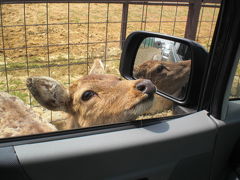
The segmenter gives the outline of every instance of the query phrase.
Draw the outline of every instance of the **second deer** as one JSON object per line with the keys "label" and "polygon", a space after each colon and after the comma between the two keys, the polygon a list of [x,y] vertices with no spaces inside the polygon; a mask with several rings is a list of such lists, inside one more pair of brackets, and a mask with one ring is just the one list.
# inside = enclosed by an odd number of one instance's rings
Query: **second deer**
{"label": "second deer", "polygon": [[[143,78],[148,79],[152,81],[154,85],[156,85],[157,89],[170,95],[180,98],[184,96],[183,90],[187,83],[189,79],[191,66],[191,60],[188,60],[176,63],[172,62],[161,61],[153,60],[149,60],[139,65],[134,68],[133,74],[135,78]],[[145,113],[149,114],[153,114],[164,111],[169,109],[173,106],[173,102],[162,97],[160,96],[156,95],[152,108]]]}

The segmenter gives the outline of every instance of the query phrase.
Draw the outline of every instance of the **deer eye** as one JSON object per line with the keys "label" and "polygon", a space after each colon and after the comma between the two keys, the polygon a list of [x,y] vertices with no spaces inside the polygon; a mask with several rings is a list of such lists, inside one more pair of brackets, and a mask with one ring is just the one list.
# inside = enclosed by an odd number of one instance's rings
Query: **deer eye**
{"label": "deer eye", "polygon": [[163,65],[161,65],[157,67],[156,71],[157,73],[161,73],[164,68],[165,70],[165,66]]}
{"label": "deer eye", "polygon": [[96,93],[93,91],[87,90],[89,91],[86,91],[83,93],[81,98],[83,101],[87,101],[93,97]]}

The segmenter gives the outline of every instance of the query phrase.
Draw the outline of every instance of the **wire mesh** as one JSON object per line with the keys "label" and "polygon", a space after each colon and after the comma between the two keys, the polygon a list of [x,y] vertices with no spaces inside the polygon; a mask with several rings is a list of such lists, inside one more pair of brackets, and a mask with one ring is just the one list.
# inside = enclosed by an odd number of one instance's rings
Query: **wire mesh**
{"label": "wire mesh", "polygon": [[[189,8],[192,1],[165,0],[157,1],[156,0],[150,1],[108,0],[103,1],[99,0],[69,1],[34,1],[36,0],[28,1],[5,1],[1,0],[0,5],[0,27],[1,31],[0,36],[0,91],[5,91],[18,96],[25,102],[34,106],[38,106],[37,102],[32,98],[26,88],[25,83],[27,76],[43,75],[52,77],[58,80],[67,86],[81,75],[88,74],[89,68],[95,59],[102,59],[105,63],[108,73],[119,74],[118,67],[122,45],[127,35],[134,31],[143,30],[168,34],[181,37],[185,37],[187,24],[191,23],[188,18]],[[196,40],[209,50],[219,10],[221,0],[205,1],[201,2],[199,19],[194,19],[197,23],[197,27]]]}

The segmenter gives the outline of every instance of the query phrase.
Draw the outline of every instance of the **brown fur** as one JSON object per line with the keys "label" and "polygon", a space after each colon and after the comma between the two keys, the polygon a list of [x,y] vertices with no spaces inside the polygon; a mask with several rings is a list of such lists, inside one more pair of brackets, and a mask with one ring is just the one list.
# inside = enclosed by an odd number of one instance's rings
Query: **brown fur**
{"label": "brown fur", "polygon": [[[183,96],[182,91],[183,87],[185,86],[189,79],[190,72],[191,66],[191,60],[184,61],[176,63],[163,61],[149,60],[135,67],[133,73],[135,78],[143,78],[150,79],[159,90],[173,96],[181,98]],[[168,100],[167,99],[157,95],[155,95],[155,99],[152,108],[147,111],[146,113],[148,114],[152,114],[166,110],[170,109],[172,107],[173,103],[172,101]]]}
{"label": "brown fur", "polygon": [[31,134],[35,134],[47,132],[56,131],[57,129],[51,124],[46,121],[42,120],[38,115],[34,113],[30,107],[24,104],[24,102],[17,97],[10,95],[9,94],[4,92],[0,92],[0,138],[15,136],[22,136]]}

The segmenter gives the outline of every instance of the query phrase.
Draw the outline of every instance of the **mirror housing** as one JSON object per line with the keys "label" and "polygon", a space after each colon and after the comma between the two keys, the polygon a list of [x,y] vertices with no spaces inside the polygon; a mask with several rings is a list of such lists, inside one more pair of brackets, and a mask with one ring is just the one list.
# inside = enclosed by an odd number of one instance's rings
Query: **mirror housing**
{"label": "mirror housing", "polygon": [[186,93],[183,99],[179,99],[168,94],[164,92],[158,91],[157,90],[157,94],[162,96],[184,106],[189,107],[197,107],[199,100],[199,94],[200,94],[203,81],[206,71],[205,71],[208,59],[209,54],[201,45],[194,41],[188,39],[182,38],[166,35],[161,34],[142,31],[137,31],[130,34],[127,38],[124,44],[123,50],[121,56],[120,66],[119,68],[121,75],[125,78],[130,80],[135,79],[133,75],[134,64],[138,50],[140,46],[144,39],[149,38],[159,38],[176,42],[181,43],[186,45],[190,48],[191,54],[191,71],[188,83],[186,89]]}

